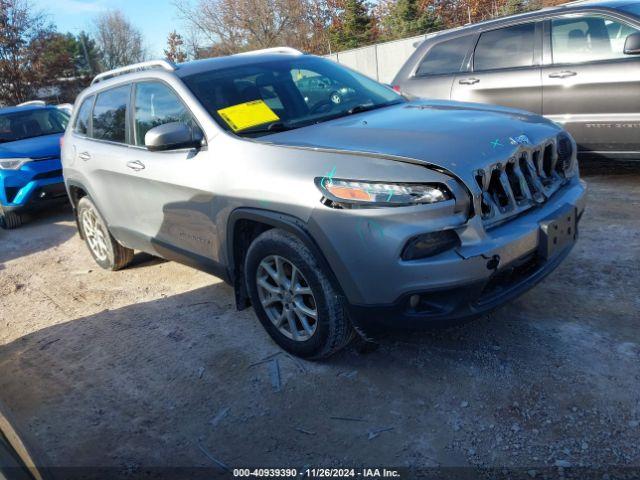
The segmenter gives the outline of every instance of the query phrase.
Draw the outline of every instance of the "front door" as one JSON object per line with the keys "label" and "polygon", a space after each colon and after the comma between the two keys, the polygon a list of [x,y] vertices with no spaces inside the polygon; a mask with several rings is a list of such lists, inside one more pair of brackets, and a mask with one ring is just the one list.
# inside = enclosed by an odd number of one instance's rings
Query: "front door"
{"label": "front door", "polygon": [[167,258],[174,257],[188,263],[190,259],[201,263],[205,260],[214,258],[218,250],[217,230],[213,219],[214,195],[210,192],[211,178],[214,168],[209,158],[201,150],[192,148],[152,152],[145,148],[145,134],[153,127],[172,122],[184,122],[194,129],[199,128],[193,116],[174,91],[167,85],[156,80],[134,83],[132,141],[133,145],[126,165],[129,170],[128,184],[137,192],[130,210],[137,230],[152,250]]}
{"label": "front door", "polygon": [[591,13],[553,18],[546,25],[546,46],[549,53],[549,64],[543,68],[543,115],[562,124],[574,137],[582,152],[600,152],[612,154],[619,152],[640,152],[640,55],[627,55],[623,53],[626,37],[630,34],[640,31],[639,27],[602,14]]}
{"label": "front door", "polygon": [[456,75],[452,85],[451,98],[454,100],[494,104],[522,109],[537,113],[542,112],[541,57],[541,23],[529,22],[483,32],[480,36],[474,51],[472,61],[472,71]]}

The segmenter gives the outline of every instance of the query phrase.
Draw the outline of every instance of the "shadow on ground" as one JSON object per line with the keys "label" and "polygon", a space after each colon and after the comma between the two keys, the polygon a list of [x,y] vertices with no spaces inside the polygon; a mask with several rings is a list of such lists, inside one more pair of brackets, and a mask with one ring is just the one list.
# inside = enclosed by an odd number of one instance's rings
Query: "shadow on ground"
{"label": "shadow on ground", "polygon": [[604,176],[615,175],[640,175],[640,160],[635,161],[627,160],[595,159],[586,159],[579,162],[581,175],[586,176],[593,176],[600,175]]}
{"label": "shadow on ground", "polygon": [[65,205],[32,214],[22,226],[14,230],[8,230],[0,229],[0,271],[3,267],[2,263],[6,262],[41,251],[47,250],[63,243],[73,236],[76,232],[75,222],[71,226],[60,222],[74,222],[71,210],[69,205]]}
{"label": "shadow on ground", "polygon": [[[251,312],[233,313],[233,292],[227,285],[217,284],[169,297],[102,312],[38,331],[0,348],[0,395],[56,466],[113,467],[112,475],[143,471],[148,467],[216,467],[211,457],[231,467],[257,466],[356,465],[375,458],[378,465],[473,466],[477,448],[508,437],[520,443],[522,459],[507,452],[509,461],[547,462],[548,450],[571,436],[588,437],[594,446],[605,440],[591,431],[615,404],[619,442],[633,433],[624,429],[634,414],[619,407],[632,404],[638,389],[630,378],[617,375],[615,363],[629,375],[638,374],[636,346],[629,346],[626,357],[606,358],[612,349],[587,323],[578,324],[550,312],[541,315],[530,302],[519,301],[489,317],[460,327],[418,334],[394,333],[383,339],[379,349],[364,356],[351,348],[323,363],[305,362],[285,355],[270,340]],[[503,466],[506,461],[495,448],[494,461]],[[455,438],[465,433],[468,444]]]}

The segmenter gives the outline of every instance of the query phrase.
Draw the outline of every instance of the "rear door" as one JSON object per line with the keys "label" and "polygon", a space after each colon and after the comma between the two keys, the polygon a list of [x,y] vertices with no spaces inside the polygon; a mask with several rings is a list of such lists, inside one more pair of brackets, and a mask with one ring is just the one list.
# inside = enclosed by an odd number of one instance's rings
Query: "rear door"
{"label": "rear door", "polygon": [[443,40],[430,46],[416,67],[414,72],[410,73],[408,78],[400,85],[402,91],[414,96],[426,98],[449,99],[451,94],[451,85],[456,74],[467,69],[471,53],[477,39],[477,34],[468,34],[463,36]]}
{"label": "rear door", "polygon": [[132,248],[141,248],[138,244],[129,240],[130,233],[136,230],[131,213],[131,205],[135,198],[135,192],[128,181],[129,170],[126,165],[129,148],[128,144],[130,135],[127,119],[129,110],[130,84],[124,84],[101,91],[96,95],[91,116],[90,135],[79,140],[76,146],[77,162],[82,162],[81,170],[85,175],[90,186],[92,199],[107,222],[110,229],[115,236]]}
{"label": "rear door", "polygon": [[485,31],[481,33],[474,51],[471,63],[472,71],[458,74],[453,81],[451,98],[455,100],[494,104],[518,108],[538,113],[542,113],[541,55],[542,49],[542,23],[534,21]]}
{"label": "rear door", "polygon": [[603,13],[585,13],[555,17],[545,24],[545,46],[548,53],[548,65],[543,68],[543,115],[562,124],[572,133],[582,152],[605,152],[610,153],[640,151],[640,55],[624,55],[624,45],[627,35],[640,31],[639,26]]}

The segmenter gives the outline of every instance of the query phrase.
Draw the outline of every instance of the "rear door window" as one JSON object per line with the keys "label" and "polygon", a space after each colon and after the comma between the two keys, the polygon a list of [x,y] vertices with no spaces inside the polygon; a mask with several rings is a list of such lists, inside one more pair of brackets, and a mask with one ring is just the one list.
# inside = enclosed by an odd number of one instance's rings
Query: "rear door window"
{"label": "rear door window", "polygon": [[481,34],[474,55],[474,71],[478,71],[527,67],[534,66],[535,23],[528,23],[490,31]]}
{"label": "rear door window", "polygon": [[127,114],[130,91],[130,85],[126,85],[98,93],[93,111],[92,124],[92,137],[98,139],[121,143],[127,143]]}
{"label": "rear door window", "polygon": [[91,115],[91,109],[93,104],[94,98],[92,95],[83,101],[79,109],[78,114],[76,117],[74,128],[74,132],[83,135],[89,135],[89,126]]}
{"label": "rear door window", "polygon": [[431,48],[416,71],[417,76],[448,74],[458,73],[462,69],[464,60],[473,44],[476,37],[475,35],[468,35],[462,37],[449,40],[439,43]]}

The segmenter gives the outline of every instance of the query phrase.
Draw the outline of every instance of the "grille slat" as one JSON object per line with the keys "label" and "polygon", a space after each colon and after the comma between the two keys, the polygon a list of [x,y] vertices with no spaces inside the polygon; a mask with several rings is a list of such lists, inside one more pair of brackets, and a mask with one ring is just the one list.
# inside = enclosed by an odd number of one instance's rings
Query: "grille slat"
{"label": "grille slat", "polygon": [[562,186],[564,174],[570,166],[573,155],[572,146],[570,139],[561,135],[556,141],[548,141],[538,146],[522,147],[518,153],[506,163],[498,163],[476,171],[474,175],[477,184],[481,192],[479,198],[479,209],[484,222],[491,225],[524,211],[534,205],[543,203]]}

